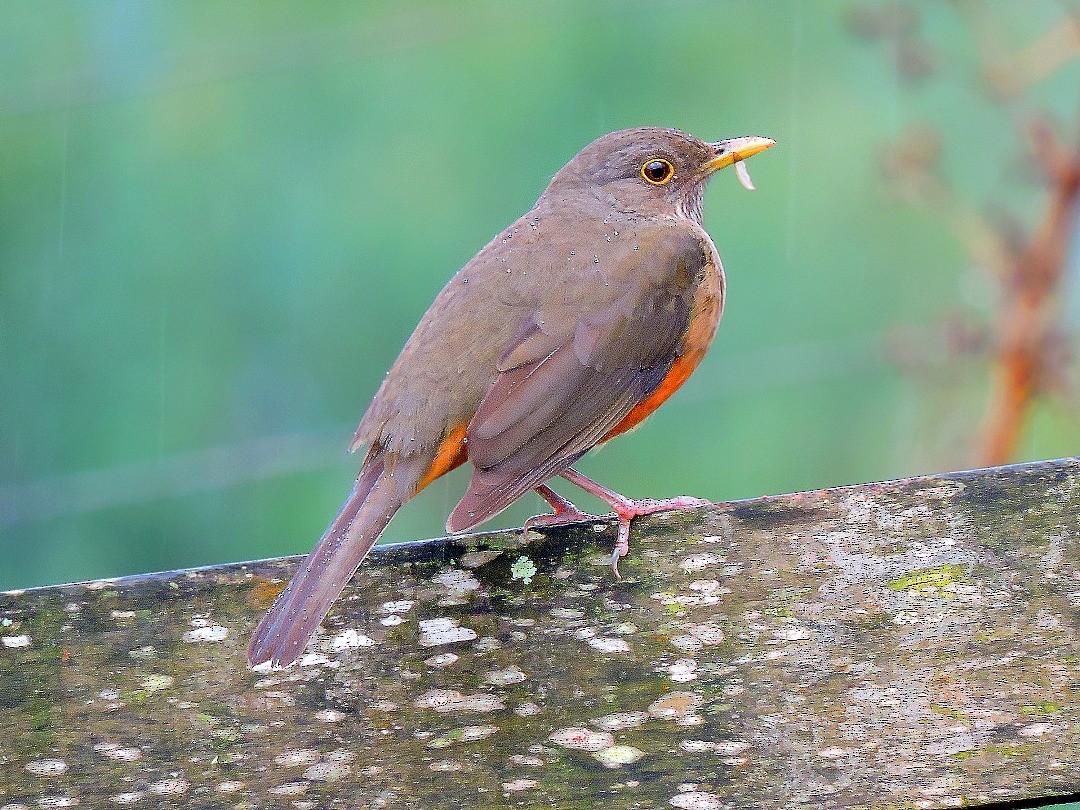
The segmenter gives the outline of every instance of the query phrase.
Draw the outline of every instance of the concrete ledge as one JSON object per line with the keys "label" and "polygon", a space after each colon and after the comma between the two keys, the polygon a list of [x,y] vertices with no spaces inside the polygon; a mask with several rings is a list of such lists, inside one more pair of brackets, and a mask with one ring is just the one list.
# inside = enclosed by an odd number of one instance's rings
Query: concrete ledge
{"label": "concrete ledge", "polygon": [[382,548],[364,565],[299,666],[276,672],[249,672],[243,655],[248,633],[298,561],[292,558],[0,594],[0,806],[275,807],[579,807],[630,808],[947,807],[1080,793],[1080,458],[723,504],[690,514],[640,520],[617,583],[606,566],[614,531],[604,522],[541,535],[495,533]]}

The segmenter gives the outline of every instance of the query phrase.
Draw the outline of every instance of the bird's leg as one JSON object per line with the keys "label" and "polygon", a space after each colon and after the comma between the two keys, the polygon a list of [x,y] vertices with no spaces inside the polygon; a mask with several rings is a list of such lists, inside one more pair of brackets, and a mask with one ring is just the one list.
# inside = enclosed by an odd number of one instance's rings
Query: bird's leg
{"label": "bird's leg", "polygon": [[631,520],[635,517],[666,511],[685,510],[712,505],[709,501],[687,496],[683,496],[662,500],[645,499],[633,500],[614,492],[569,467],[560,474],[563,478],[610,505],[615,512],[618,522],[618,536],[611,558],[612,570],[619,579],[618,562],[620,558],[627,555],[629,548],[629,532]]}
{"label": "bird's leg", "polygon": [[524,531],[537,527],[546,526],[556,526],[592,520],[598,516],[583,512],[571,502],[557,493],[546,485],[540,485],[534,490],[555,510],[554,514],[544,514],[531,517],[525,522]]}

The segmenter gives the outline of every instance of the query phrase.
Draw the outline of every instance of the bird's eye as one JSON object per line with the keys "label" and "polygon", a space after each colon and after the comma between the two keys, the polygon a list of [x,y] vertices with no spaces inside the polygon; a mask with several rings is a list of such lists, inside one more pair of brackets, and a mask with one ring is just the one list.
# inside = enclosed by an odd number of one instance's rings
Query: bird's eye
{"label": "bird's eye", "polygon": [[641,176],[647,182],[653,185],[662,185],[671,180],[675,172],[673,165],[668,160],[657,158],[648,161],[641,166]]}

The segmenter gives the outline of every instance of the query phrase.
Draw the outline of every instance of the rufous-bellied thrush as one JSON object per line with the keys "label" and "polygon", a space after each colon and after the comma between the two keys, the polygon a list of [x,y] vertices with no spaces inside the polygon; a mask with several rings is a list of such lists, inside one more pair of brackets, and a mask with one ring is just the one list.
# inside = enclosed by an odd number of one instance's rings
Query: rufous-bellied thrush
{"label": "rufous-bellied thrush", "polygon": [[773,140],[751,136],[708,143],[673,129],[643,128],[611,132],[588,145],[557,173],[532,209],[490,241],[437,295],[383,381],[359,425],[351,449],[369,446],[354,488],[330,526],[258,626],[248,648],[250,664],[288,665],[298,657],[333,603],[397,510],[430,482],[469,460],[474,467],[467,491],[446,521],[449,532],[462,532],[492,518],[530,490],[537,490],[556,511],[530,521],[531,526],[570,522],[587,516],[544,484],[558,475],[611,504],[620,523],[612,564],[627,553],[630,520],[638,515],[708,503],[694,498],[634,501],[614,493],[577,472],[571,466],[592,448],[636,426],[680,387],[699,363],[713,338],[723,307],[725,284],[720,258],[702,223],[702,193],[710,174],[773,146]]}

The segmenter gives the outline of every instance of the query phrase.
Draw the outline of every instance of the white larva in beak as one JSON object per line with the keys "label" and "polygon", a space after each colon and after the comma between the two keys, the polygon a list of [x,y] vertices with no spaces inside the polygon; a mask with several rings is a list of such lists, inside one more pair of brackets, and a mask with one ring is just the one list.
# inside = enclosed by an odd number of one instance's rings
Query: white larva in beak
{"label": "white larva in beak", "polygon": [[735,172],[742,186],[748,190],[755,190],[755,187],[750,177],[748,170],[744,161],[740,160],[735,162]]}

